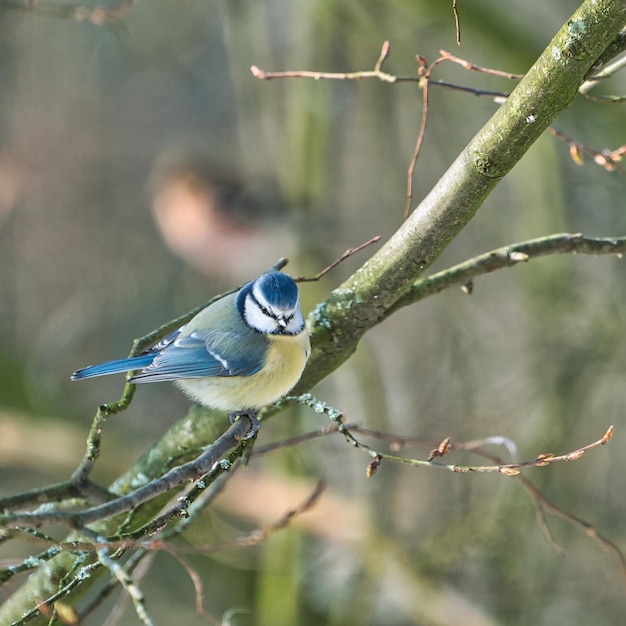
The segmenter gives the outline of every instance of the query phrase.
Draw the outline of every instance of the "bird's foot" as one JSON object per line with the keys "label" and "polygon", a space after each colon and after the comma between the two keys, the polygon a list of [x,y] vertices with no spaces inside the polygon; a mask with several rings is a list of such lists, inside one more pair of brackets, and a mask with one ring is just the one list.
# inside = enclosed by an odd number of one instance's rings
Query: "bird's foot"
{"label": "bird's foot", "polygon": [[250,423],[250,428],[243,437],[247,440],[253,438],[257,433],[260,428],[260,423],[258,419],[258,411],[250,410],[246,410],[248,411],[231,412],[229,416],[230,423],[232,424],[236,421],[242,417],[247,418]]}

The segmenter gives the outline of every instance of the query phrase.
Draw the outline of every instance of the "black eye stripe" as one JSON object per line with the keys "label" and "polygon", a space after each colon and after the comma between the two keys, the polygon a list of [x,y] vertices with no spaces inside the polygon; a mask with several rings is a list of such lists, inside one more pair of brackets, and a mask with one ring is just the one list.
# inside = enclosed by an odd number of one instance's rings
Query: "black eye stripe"
{"label": "black eye stripe", "polygon": [[272,312],[272,311],[260,303],[258,299],[257,299],[252,291],[249,294],[249,296],[260,310],[265,315],[273,319],[276,319],[276,317]]}

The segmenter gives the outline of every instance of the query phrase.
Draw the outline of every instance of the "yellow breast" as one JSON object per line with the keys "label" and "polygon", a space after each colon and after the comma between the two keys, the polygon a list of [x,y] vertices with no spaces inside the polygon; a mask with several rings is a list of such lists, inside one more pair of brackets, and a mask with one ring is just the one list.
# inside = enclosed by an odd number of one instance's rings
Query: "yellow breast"
{"label": "yellow breast", "polygon": [[267,337],[270,343],[265,366],[253,376],[214,377],[180,380],[175,383],[193,399],[201,404],[227,411],[243,411],[247,409],[257,410],[277,400],[289,392],[300,379],[310,353],[310,342],[308,334],[305,330],[297,336],[275,335]]}

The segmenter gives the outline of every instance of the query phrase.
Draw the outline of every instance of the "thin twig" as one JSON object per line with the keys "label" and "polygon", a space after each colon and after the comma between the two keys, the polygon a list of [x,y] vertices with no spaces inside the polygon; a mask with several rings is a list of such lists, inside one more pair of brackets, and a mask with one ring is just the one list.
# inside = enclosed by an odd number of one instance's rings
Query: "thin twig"
{"label": "thin twig", "polygon": [[[163,537],[170,536],[162,533],[170,521],[181,520],[174,530],[174,534],[180,534],[188,525],[192,516],[189,510],[214,483],[226,473],[230,473],[241,455],[241,449],[235,448],[230,454],[219,462],[214,464],[207,473],[200,477],[184,495],[178,497],[174,505],[166,508],[164,512],[135,530],[108,537],[109,542],[132,543],[161,532]],[[209,498],[202,500],[201,509],[216,496],[216,492],[212,491]],[[196,508],[193,515],[197,514],[198,509]]]}
{"label": "thin twig", "polygon": [[459,46],[461,43],[461,35],[460,22],[457,4],[457,0],[453,0],[452,5],[455,23],[456,42]]}
{"label": "thin twig", "polygon": [[[549,500],[529,481],[525,477],[520,475],[516,478],[529,494],[539,502],[542,509],[552,515],[560,518],[572,525],[607,551],[612,554],[618,560],[623,577],[626,579],[626,557],[617,544],[600,533],[597,530],[594,526],[578,517],[562,509]],[[551,531],[549,534],[551,538]]]}
{"label": "thin twig", "polygon": [[313,277],[302,277],[294,278],[295,282],[314,282],[320,280],[325,275],[346,259],[358,252],[371,245],[380,241],[381,237],[382,236],[378,235],[354,248],[351,248],[345,251],[342,255]]}
{"label": "thin twig", "polygon": [[422,78],[422,111],[419,131],[414,149],[407,172],[407,187],[405,207],[403,217],[406,221],[409,215],[411,207],[413,195],[413,181],[415,168],[419,157],[425,136],[428,118],[429,104],[429,95],[430,77],[432,72],[439,63],[443,62],[446,58],[442,56],[437,59],[431,64],[426,67],[426,61],[418,55],[417,59],[421,70],[420,74]]}
{"label": "thin twig", "polygon": [[[312,492],[299,504],[294,508],[287,511],[278,519],[265,527],[256,529],[244,536],[239,537],[230,542],[222,542],[211,545],[202,546],[200,549],[203,554],[218,552],[237,549],[248,546],[256,545],[265,541],[276,532],[285,528],[297,517],[310,510],[318,501],[326,489],[326,482],[320,479],[316,484]],[[152,542],[143,543],[148,549],[159,548],[161,543],[158,539],[153,546]]]}
{"label": "thin twig", "polygon": [[520,80],[525,76],[523,75],[489,68],[472,63],[453,54],[443,49],[438,52],[443,58],[459,65],[466,70],[479,72],[511,80]]}
{"label": "thin twig", "polygon": [[[103,565],[99,562],[95,562],[83,566],[79,566],[75,574],[66,582],[64,582],[56,592],[46,599],[41,601],[21,616],[19,620],[14,622],[9,626],[22,626],[38,615],[50,613],[50,607],[53,607],[58,600],[60,600],[93,575],[95,571],[99,570]],[[80,563],[80,554],[76,562]]]}
{"label": "thin twig", "polygon": [[380,452],[356,439],[344,423],[342,412],[318,400],[310,394],[304,394],[296,399],[299,403],[310,408],[318,413],[327,415],[337,426],[339,431],[351,445],[373,457],[377,464],[384,460],[420,467],[429,467],[451,471],[455,473],[491,473],[495,472],[506,475],[518,475],[521,468],[534,467],[542,467],[553,463],[578,460],[587,451],[597,447],[606,445],[611,439],[613,432],[613,426],[609,427],[601,439],[563,455],[557,455],[550,453],[543,453],[531,460],[512,463],[492,465],[468,465],[448,464],[437,461],[408,458]]}
{"label": "thin twig", "polygon": [[221,436],[197,458],[182,465],[173,468],[162,476],[128,494],[101,505],[76,512],[57,511],[10,513],[0,516],[0,525],[33,526],[56,523],[64,523],[70,526],[80,528],[97,521],[125,512],[177,487],[186,482],[197,479],[207,473],[224,455],[227,451],[235,447],[241,451],[250,443],[243,438],[250,428],[249,420],[240,418]]}
{"label": "thin twig", "polygon": [[[131,554],[124,564],[124,568],[128,573],[132,573],[135,581],[142,580],[147,573],[155,556],[156,553],[144,550],[137,550]],[[119,583],[115,577],[111,576],[101,589],[82,606],[78,616],[79,621],[76,623],[84,623],[89,615],[94,611],[109,597],[111,593],[119,588]],[[119,624],[127,603],[130,599],[128,594],[122,594],[114,607],[109,613],[105,621],[101,626],[111,626]]]}
{"label": "thin twig", "polygon": [[584,162],[583,155],[587,154],[591,156],[595,164],[610,172],[614,171],[618,171],[623,174],[626,172],[620,163],[626,154],[626,145],[623,145],[612,151],[606,149],[599,151],[582,143],[572,139],[552,126],[547,129],[551,134],[568,145],[570,152],[570,156],[576,165],[583,165]]}
{"label": "thin twig", "polygon": [[444,80],[430,78],[430,85],[447,88],[456,91],[464,92],[479,97],[491,97],[495,103],[501,104],[510,96],[509,92],[500,91],[471,87],[449,82]]}
{"label": "thin twig", "polygon": [[183,568],[192,582],[194,588],[196,600],[196,613],[201,616],[210,621],[214,621],[207,612],[204,605],[204,586],[201,577],[196,569],[176,550],[172,546],[165,544],[161,544],[160,548],[164,551],[172,556]]}
{"label": "thin twig", "polygon": [[384,62],[388,57],[390,53],[390,42],[387,40],[383,42],[383,43],[379,57],[374,67],[374,71],[380,71]]}
{"label": "thin twig", "polygon": [[[611,77],[626,66],[626,54],[622,54],[605,65],[598,71],[587,78],[579,88],[578,92],[583,95],[588,95],[591,90],[601,82]],[[602,98],[613,101],[621,101],[625,98],[608,96],[595,97],[598,99]]]}
{"label": "thin twig", "polygon": [[[299,70],[297,71],[286,71],[268,72],[253,64],[250,69],[256,79],[267,80],[285,78],[310,78],[316,80],[359,80],[371,78],[376,78],[381,81],[389,83],[404,82],[419,82],[419,78],[415,76],[397,76],[381,71],[380,66],[382,64],[379,59],[383,56],[382,52],[374,69],[367,71],[345,72],[326,72]],[[384,50],[385,44],[382,45]]]}
{"label": "thin twig", "polygon": [[84,535],[92,541],[95,547],[99,562],[108,569],[126,591],[130,597],[135,608],[135,612],[141,623],[147,626],[154,626],[154,623],[147,611],[145,605],[145,599],[142,591],[135,583],[129,573],[118,561],[111,557],[110,550],[111,546],[107,540],[88,528],[81,528],[80,533]]}
{"label": "thin twig", "polygon": [[[596,542],[605,550],[611,553],[619,562],[622,574],[626,579],[626,557],[615,543],[601,534],[595,527],[573,514],[563,509],[550,500],[527,478],[522,473],[511,476],[525,489],[533,504],[538,522],[548,543],[553,546],[559,554],[564,554],[564,549],[557,543],[547,522],[545,513],[558,517],[570,524]],[[481,446],[489,444],[504,445],[511,454],[516,454],[517,447],[514,442],[505,437],[499,436],[464,442],[451,442],[449,437],[438,444],[432,441],[414,437],[403,437],[370,429],[357,425],[347,425],[351,432],[357,432],[381,441],[389,443],[393,450],[408,445],[434,446],[445,454],[453,450],[466,450],[491,461],[495,465],[503,467],[506,463],[502,458],[481,448]]]}
{"label": "thin twig", "polygon": [[[565,521],[599,544],[603,549],[613,554],[619,563],[622,575],[626,580],[626,556],[615,543],[601,534],[592,525],[573,514],[563,509],[550,500],[528,479],[522,473],[513,477],[526,491],[535,507],[537,518],[547,541],[556,549],[559,554],[564,554],[564,549],[555,540],[545,518],[546,512]],[[488,459],[497,464],[503,463],[501,458],[485,451],[475,449],[475,453]]]}
{"label": "thin twig", "polygon": [[[404,214],[405,220],[410,212],[413,195],[413,177],[425,135],[428,115],[429,87],[435,85],[481,96],[488,96],[501,105],[508,97],[510,93],[468,87],[441,80],[432,80],[431,75],[435,67],[443,61],[449,61],[459,65],[466,70],[483,73],[509,80],[520,80],[523,75],[480,66],[457,56],[445,50],[439,50],[440,56],[430,65],[423,56],[417,55],[418,65],[417,77],[397,76],[380,70],[390,51],[390,41],[385,41],[373,70],[349,72],[327,72],[296,70],[268,72],[254,65],[250,69],[254,77],[264,80],[279,78],[308,78],[316,80],[360,80],[374,78],[390,84],[401,82],[416,82],[422,89],[422,111],[420,127],[407,172],[407,190]],[[567,138],[563,134],[551,129],[552,134],[569,145],[571,155],[575,162],[581,163],[582,159],[578,158],[583,151],[594,155],[594,162],[610,171],[621,170],[617,163],[626,152],[624,147],[611,152],[594,150]],[[587,92],[600,80],[611,75],[626,62],[623,58],[619,58],[592,77],[581,88],[581,92],[593,99]],[[458,45],[460,42],[460,25],[457,4],[457,0],[453,0],[453,11]],[[620,102],[624,99],[613,96],[602,96],[597,99],[608,99],[615,102]]]}
{"label": "thin twig", "polygon": [[0,510],[6,511],[15,510],[31,506],[46,505],[50,503],[74,500],[84,498],[93,503],[104,502],[112,496],[107,490],[88,480],[81,485],[80,489],[70,481],[62,482],[7,496],[0,498]]}
{"label": "thin twig", "polygon": [[626,237],[610,238],[593,238],[585,237],[580,233],[561,233],[513,244],[485,253],[419,280],[391,307],[384,313],[387,318],[400,308],[413,303],[451,287],[466,285],[478,277],[497,270],[517,265],[545,255],[554,254],[577,253],[595,255],[613,254],[621,258],[626,252]]}

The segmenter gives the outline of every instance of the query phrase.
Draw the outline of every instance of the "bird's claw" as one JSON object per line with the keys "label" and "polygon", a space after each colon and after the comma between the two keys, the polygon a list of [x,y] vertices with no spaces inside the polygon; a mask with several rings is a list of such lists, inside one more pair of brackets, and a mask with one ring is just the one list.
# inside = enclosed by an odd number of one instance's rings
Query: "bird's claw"
{"label": "bird's claw", "polygon": [[232,424],[242,417],[244,417],[248,419],[250,423],[250,428],[246,433],[243,438],[247,440],[252,438],[256,435],[260,428],[260,423],[258,419],[258,411],[244,411],[240,412],[234,412],[230,413],[229,418],[231,424]]}

